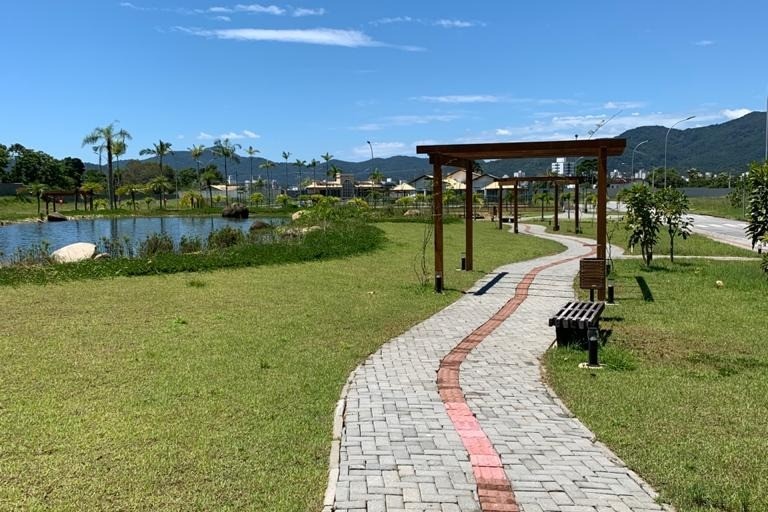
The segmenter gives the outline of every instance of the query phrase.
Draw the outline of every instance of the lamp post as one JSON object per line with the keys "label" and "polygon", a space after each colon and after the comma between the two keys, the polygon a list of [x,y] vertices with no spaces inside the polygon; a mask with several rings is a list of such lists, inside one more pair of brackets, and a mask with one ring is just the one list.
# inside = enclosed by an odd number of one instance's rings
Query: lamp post
{"label": "lamp post", "polygon": [[636,145],[633,150],[632,154],[631,163],[631,179],[634,179],[634,161],[635,153],[640,146],[650,141],[648,140],[644,140]]}
{"label": "lamp post", "polygon": [[669,135],[673,127],[683,122],[688,121],[696,117],[695,114],[684,119],[680,120],[675,123],[669,128],[665,137],[664,162],[664,188],[667,188],[667,144]]}
{"label": "lamp post", "polygon": [[374,155],[371,141],[366,141],[366,142],[369,146],[371,154],[371,172],[373,172],[373,165]]}

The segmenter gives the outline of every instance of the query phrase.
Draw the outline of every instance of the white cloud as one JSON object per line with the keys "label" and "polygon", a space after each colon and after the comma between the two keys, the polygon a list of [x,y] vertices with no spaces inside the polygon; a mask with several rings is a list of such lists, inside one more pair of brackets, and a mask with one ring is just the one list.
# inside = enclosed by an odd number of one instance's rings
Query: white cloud
{"label": "white cloud", "polygon": [[421,125],[439,122],[449,122],[460,118],[460,116],[452,114],[428,114],[426,115],[400,115],[387,117],[379,122],[368,123],[354,127],[355,130],[362,131],[374,131],[395,126],[406,126]]}
{"label": "white cloud", "polygon": [[239,4],[235,6],[235,10],[241,12],[246,12],[259,14],[263,14],[282,15],[286,13],[285,9],[279,7],[274,5],[264,6],[260,4]]}
{"label": "white cloud", "polygon": [[701,40],[693,43],[694,45],[703,47],[710,46],[715,44],[715,42],[711,40]]}
{"label": "white cloud", "polygon": [[737,119],[746,115],[752,112],[752,110],[744,108],[739,109],[726,109],[721,111],[722,115],[729,120]]}
{"label": "white cloud", "polygon": [[241,132],[236,132],[232,131],[218,135],[213,135],[206,132],[200,132],[197,137],[198,140],[205,140],[228,139],[233,140],[252,139],[256,139],[261,137],[257,134],[250,130],[244,130]]}
{"label": "white cloud", "polygon": [[207,30],[179,27],[175,29],[197,36],[228,40],[251,41],[265,41],[337,46],[352,48],[363,47],[375,47],[390,46],[383,43],[375,41],[365,34],[356,30],[316,29],[232,29]]}
{"label": "white cloud", "polygon": [[607,101],[603,106],[604,109],[612,109],[616,110],[631,109],[643,108],[646,104],[645,102],[635,101]]}
{"label": "white cloud", "polygon": [[496,129],[495,132],[496,135],[503,136],[508,136],[512,135],[512,132],[508,129]]}
{"label": "white cloud", "polygon": [[[402,142],[375,142],[373,144],[374,158],[386,158],[391,156],[400,155],[405,151],[410,149],[411,154],[413,152],[413,148]],[[361,160],[370,159],[371,149],[367,144],[352,148],[352,155],[357,158],[360,158]]]}
{"label": "white cloud", "polygon": [[180,134],[176,136],[178,140],[183,140],[185,139],[185,135],[181,134]]}
{"label": "white cloud", "polygon": [[445,95],[441,96],[423,96],[412,98],[421,101],[439,103],[449,103],[453,104],[462,103],[496,103],[502,100],[498,96],[488,95]]}
{"label": "white cloud", "polygon": [[478,22],[472,21],[459,20],[443,19],[433,21],[433,25],[438,26],[445,28],[468,28],[476,26],[484,26],[484,24]]}
{"label": "white cloud", "polygon": [[296,17],[313,16],[321,16],[325,14],[325,8],[317,8],[313,9],[309,8],[297,8],[292,11],[292,16]]}
{"label": "white cloud", "polygon": [[370,22],[371,25],[383,25],[397,23],[404,23],[421,22],[420,20],[407,16],[401,17],[387,17],[376,20]]}
{"label": "white cloud", "polygon": [[232,19],[228,16],[221,15],[213,17],[213,20],[218,21],[230,22],[231,20]]}
{"label": "white cloud", "polygon": [[215,7],[210,7],[207,12],[214,13],[231,13],[234,11],[230,8],[226,7],[214,6]]}

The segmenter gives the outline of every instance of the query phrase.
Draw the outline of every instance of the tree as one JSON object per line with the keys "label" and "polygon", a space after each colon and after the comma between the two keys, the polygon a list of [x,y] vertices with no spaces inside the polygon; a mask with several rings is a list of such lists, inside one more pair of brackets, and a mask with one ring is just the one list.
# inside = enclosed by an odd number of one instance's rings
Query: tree
{"label": "tree", "polygon": [[[335,181],[337,176],[341,174],[342,170],[342,169],[338,167],[334,164],[333,164],[329,167],[331,168],[326,171],[327,173],[327,177],[330,178]],[[328,184],[326,179],[326,196],[328,196],[327,184]]]}
{"label": "tree", "polygon": [[268,187],[267,198],[267,204],[270,205],[272,204],[272,186],[271,171],[269,171],[277,165],[269,160],[267,160],[258,167],[265,169],[267,173],[267,183]]}
{"label": "tree", "polygon": [[167,207],[166,200],[166,193],[173,190],[173,186],[170,182],[165,176],[161,174],[150,180],[147,185],[150,190],[155,193],[160,194],[161,208]]}
{"label": "tree", "polygon": [[749,193],[749,218],[746,233],[751,240],[753,248],[768,235],[768,161],[761,163],[751,163],[747,178]]}
{"label": "tree", "polygon": [[264,195],[260,192],[256,192],[250,195],[250,201],[253,203],[258,207],[264,199]]}
{"label": "tree", "polygon": [[543,190],[543,191],[536,193],[533,199],[533,203],[539,203],[541,206],[541,220],[544,221],[544,214],[545,206],[551,203],[553,199],[551,193],[547,190]]}
{"label": "tree", "polygon": [[118,187],[117,192],[118,195],[130,195],[130,203],[134,211],[137,209],[136,193],[142,193],[146,188],[137,184],[126,184]]}
{"label": "tree", "polygon": [[196,163],[197,175],[198,181],[200,177],[200,159],[204,153],[205,149],[205,145],[192,145],[192,147],[188,148],[190,154]]}
{"label": "tree", "polygon": [[316,168],[319,163],[320,163],[317,159],[313,158],[309,163],[308,166],[312,168],[312,180],[316,185]]}
{"label": "tree", "polygon": [[287,190],[289,181],[288,168],[288,160],[291,155],[291,153],[287,151],[283,151],[282,154],[283,159],[284,157],[285,163],[285,173],[286,187],[285,189],[287,193]]}
{"label": "tree", "polygon": [[225,195],[225,201],[228,206],[229,203],[228,188],[228,182],[229,184],[227,165],[228,160],[231,160],[237,163],[241,162],[236,152],[241,148],[241,144],[234,144],[230,143],[229,138],[222,139],[224,140],[219,139],[215,140],[212,152],[219,157],[224,158],[224,173]]}
{"label": "tree", "polygon": [[210,208],[213,208],[213,184],[217,183],[220,179],[220,175],[215,166],[211,165],[204,169],[200,177],[201,184],[203,184],[208,191],[209,195]]}
{"label": "tree", "polygon": [[32,183],[26,186],[26,191],[31,195],[35,196],[37,201],[37,213],[39,217],[41,214],[41,200],[42,196],[48,189],[47,185],[40,183]]}
{"label": "tree", "polygon": [[307,162],[301,159],[297,159],[293,164],[297,169],[297,185],[298,193],[301,194],[302,182],[302,171],[305,166],[306,168]]}
{"label": "tree", "polygon": [[165,142],[160,139],[157,143],[153,143],[153,148],[146,148],[141,150],[139,154],[143,156],[144,155],[151,155],[157,157],[159,160],[159,164],[160,174],[163,175],[163,160],[164,156],[174,154],[171,149],[172,143],[168,142]]}
{"label": "tree", "polygon": [[646,185],[636,184],[628,189],[626,201],[627,211],[625,228],[630,232],[628,243],[630,247],[640,246],[643,260],[647,266],[651,265],[654,247],[658,241],[658,233],[661,220],[656,207],[654,195]]}
{"label": "tree", "polygon": [[373,183],[381,183],[384,179],[384,174],[377,168],[376,168],[370,173],[369,178]]}
{"label": "tree", "polygon": [[118,183],[121,184],[121,176],[119,162],[119,157],[125,154],[127,150],[127,145],[124,139],[119,139],[114,142],[113,148],[113,152],[115,159],[116,167],[115,176],[116,184],[116,188]]}
{"label": "tree", "polygon": [[6,175],[6,169],[10,161],[10,155],[7,146],[0,144],[0,181],[5,181]]}
{"label": "tree", "polygon": [[258,149],[256,149],[249,145],[249,146],[245,151],[249,158],[249,165],[250,177],[248,190],[251,194],[253,185],[254,178],[253,177],[253,158],[256,154],[260,152]]}
{"label": "tree", "polygon": [[687,196],[679,190],[670,187],[657,191],[655,199],[657,209],[659,213],[661,221],[667,228],[670,239],[670,261],[674,263],[674,239],[679,236],[685,240],[690,236],[693,223],[693,219],[687,215],[689,207]]}
{"label": "tree", "polygon": [[283,209],[287,208],[288,204],[290,203],[290,199],[288,195],[286,194],[279,194],[276,199],[276,201]]}
{"label": "tree", "polygon": [[84,203],[87,207],[87,198],[90,197],[90,208],[92,212],[94,205],[93,202],[93,195],[101,193],[104,189],[104,184],[100,181],[85,181],[80,188],[83,198]]}
{"label": "tree", "polygon": [[573,193],[569,191],[561,193],[560,198],[561,203],[560,207],[564,206],[567,213],[567,217],[570,221],[570,203],[573,198]]}
{"label": "tree", "polygon": [[107,182],[108,199],[110,208],[114,209],[116,205],[115,200],[114,180],[113,171],[113,149],[115,141],[123,141],[132,139],[131,135],[124,129],[117,130],[115,126],[116,121],[104,127],[97,127],[83,139],[82,146],[91,145],[101,143],[106,148],[107,154],[108,173]]}

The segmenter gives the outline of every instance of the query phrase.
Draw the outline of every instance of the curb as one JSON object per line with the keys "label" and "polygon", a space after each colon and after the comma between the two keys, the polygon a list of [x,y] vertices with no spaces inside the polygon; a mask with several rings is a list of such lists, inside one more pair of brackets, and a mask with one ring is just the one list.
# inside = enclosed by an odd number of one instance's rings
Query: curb
{"label": "curb", "polygon": [[351,383],[354,379],[357,372],[357,367],[350,374],[342,389],[334,411],[331,448],[329,456],[329,470],[327,487],[324,495],[322,512],[333,512],[335,503],[336,493],[336,488],[339,476],[341,439],[344,431],[344,420],[346,409],[348,391]]}

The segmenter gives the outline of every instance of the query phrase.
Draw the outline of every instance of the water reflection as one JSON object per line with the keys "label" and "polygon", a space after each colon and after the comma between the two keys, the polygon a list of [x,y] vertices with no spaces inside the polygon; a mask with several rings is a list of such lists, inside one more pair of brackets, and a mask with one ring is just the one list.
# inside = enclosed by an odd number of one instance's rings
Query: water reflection
{"label": "water reflection", "polygon": [[98,245],[103,238],[114,240],[127,240],[135,247],[148,236],[154,233],[164,233],[171,237],[177,245],[182,236],[197,237],[206,240],[210,232],[226,226],[237,227],[246,233],[253,222],[257,220],[276,225],[285,223],[287,219],[279,218],[226,219],[219,217],[127,217],[125,218],[82,219],[56,223],[38,223],[34,222],[13,224],[0,227],[0,256],[4,259],[15,253],[17,249],[25,249],[37,246],[42,242],[47,242],[52,250],[77,242],[90,242]]}

